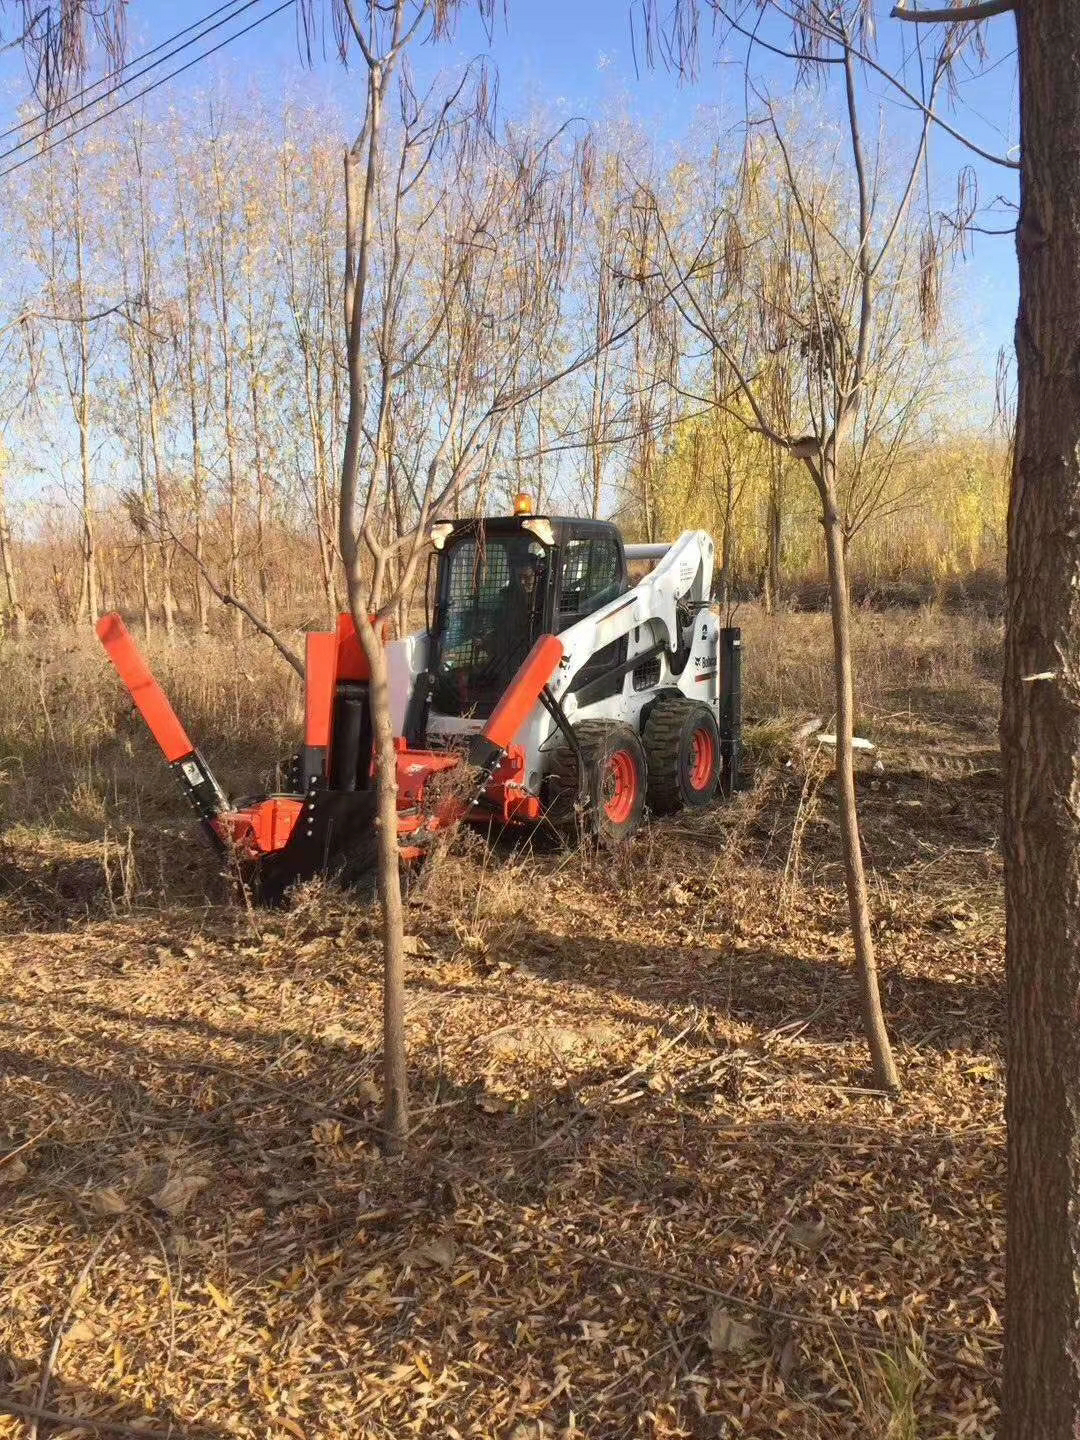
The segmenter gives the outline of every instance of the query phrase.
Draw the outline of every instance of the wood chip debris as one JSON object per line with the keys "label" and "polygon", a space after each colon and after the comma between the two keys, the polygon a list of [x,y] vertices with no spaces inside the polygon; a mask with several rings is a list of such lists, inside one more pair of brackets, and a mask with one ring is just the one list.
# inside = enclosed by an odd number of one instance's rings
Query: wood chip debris
{"label": "wood chip debris", "polygon": [[[60,1316],[72,1305],[44,1408],[101,1425],[217,1440],[322,1440],[701,1437],[865,1440],[904,1383],[920,1440],[990,1439],[996,1425],[1003,1294],[1002,947],[995,791],[977,779],[941,788],[890,770],[889,788],[865,796],[863,815],[883,989],[905,1088],[894,1101],[868,1085],[827,786],[804,833],[800,883],[779,903],[801,781],[797,774],[714,813],[655,826],[612,861],[553,852],[523,858],[461,846],[421,878],[411,895],[408,1024],[413,1135],[404,1160],[384,1161],[377,1142],[381,1052],[378,927],[370,910],[317,888],[284,913],[197,904],[96,911],[57,926],[45,940],[12,911],[0,945],[0,1271],[2,1275],[0,1437],[21,1435]],[[115,1228],[74,1296],[72,1286],[108,1225]]]}

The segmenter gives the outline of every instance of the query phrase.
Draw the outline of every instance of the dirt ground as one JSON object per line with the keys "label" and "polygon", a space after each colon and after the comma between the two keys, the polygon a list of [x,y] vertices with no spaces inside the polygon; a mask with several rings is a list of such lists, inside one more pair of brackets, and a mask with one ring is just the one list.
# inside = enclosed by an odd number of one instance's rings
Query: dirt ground
{"label": "dirt ground", "polygon": [[[261,913],[235,901],[184,828],[182,813],[113,699],[100,699],[102,740],[62,727],[108,680],[57,679],[44,663],[26,701],[50,722],[16,737],[0,697],[8,777],[0,881],[0,1410],[35,1409],[112,1424],[113,1432],[188,1437],[500,1437],[794,1437],[948,1440],[994,1433],[1002,1296],[1001,909],[993,635],[906,617],[861,620],[865,730],[879,746],[859,780],[885,1001],[905,1088],[895,1100],[871,1090],[850,965],[833,798],[822,759],[790,741],[828,686],[823,617],[754,622],[746,656],[755,788],[707,815],[654,823],[616,858],[460,836],[411,886],[408,1026],[413,1130],[405,1159],[383,1159],[377,1141],[381,1020],[377,928],[371,909],[314,885],[287,912]],[[39,1436],[87,1435],[71,1420],[39,1422]],[[0,1435],[32,1434],[28,1420],[8,1415]]]}

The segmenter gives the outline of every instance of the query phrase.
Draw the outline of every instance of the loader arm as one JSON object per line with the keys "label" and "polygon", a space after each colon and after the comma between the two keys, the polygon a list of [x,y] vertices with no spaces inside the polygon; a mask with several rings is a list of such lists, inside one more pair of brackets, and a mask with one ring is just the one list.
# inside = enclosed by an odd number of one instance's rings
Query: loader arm
{"label": "loader arm", "polygon": [[[644,547],[651,555],[637,555],[634,547],[627,547],[628,558],[650,558],[659,548],[662,552],[657,564],[637,584],[599,610],[581,619],[560,634],[565,653],[559,672],[551,688],[570,714],[587,707],[589,699],[574,696],[574,677],[597,652],[625,636],[632,637],[624,670],[630,670],[655,654],[678,655],[685,646],[684,625],[679,618],[680,607],[693,613],[709,605],[715,545],[705,531],[686,531],[669,547]],[[717,696],[716,636],[719,627],[714,617],[709,616],[702,636],[696,629],[691,641],[691,654],[696,648],[698,660],[711,659],[711,664],[693,667],[706,688],[697,692],[697,698],[715,703]]]}

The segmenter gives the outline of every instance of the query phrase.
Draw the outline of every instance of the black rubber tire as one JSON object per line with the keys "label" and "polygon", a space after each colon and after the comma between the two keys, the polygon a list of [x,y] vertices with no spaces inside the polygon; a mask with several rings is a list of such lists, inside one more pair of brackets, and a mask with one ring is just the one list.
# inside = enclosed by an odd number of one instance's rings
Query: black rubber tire
{"label": "black rubber tire", "polygon": [[[577,754],[564,737],[552,753],[552,766],[548,778],[548,818],[563,830],[571,830],[580,822],[591,836],[608,848],[625,842],[639,827],[644,817],[648,782],[648,765],[639,736],[626,724],[603,721],[585,721],[573,727],[586,766],[585,809],[580,806],[581,789]],[[620,785],[622,796],[612,792],[612,785]]]}
{"label": "black rubber tire", "polygon": [[[648,798],[651,809],[662,814],[684,809],[700,809],[712,803],[716,795],[721,773],[721,754],[719,730],[714,712],[708,705],[680,696],[659,699],[650,710],[643,732],[643,741],[648,763]],[[703,736],[708,745],[709,768],[707,778],[702,779],[701,743]]]}

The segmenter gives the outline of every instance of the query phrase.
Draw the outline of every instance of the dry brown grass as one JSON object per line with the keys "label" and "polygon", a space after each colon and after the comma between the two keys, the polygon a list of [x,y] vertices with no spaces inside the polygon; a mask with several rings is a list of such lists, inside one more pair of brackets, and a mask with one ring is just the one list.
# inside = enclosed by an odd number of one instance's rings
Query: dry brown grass
{"label": "dry brown grass", "polygon": [[[926,712],[933,720],[965,711],[984,729],[994,709],[1000,685],[1001,629],[996,623],[979,616],[954,614],[930,606],[914,611],[854,610],[852,635],[858,703],[864,718],[879,719],[887,715]],[[735,613],[734,622],[743,625],[746,650],[746,709],[759,717],[829,711],[832,696],[831,619],[826,613],[783,612],[769,617],[757,607],[746,606]]]}
{"label": "dry brown grass", "polygon": [[[983,617],[926,607],[914,612],[856,610],[852,619],[858,733],[883,747],[893,761],[930,769],[939,758],[962,764],[995,763],[1002,641],[1000,625]],[[756,607],[743,607],[733,620],[743,626],[745,651],[744,711],[750,740],[767,749],[787,742],[793,721],[819,715],[827,726],[833,714],[830,617],[826,614],[785,612],[769,618]]]}
{"label": "dry brown grass", "polygon": [[[790,743],[793,717],[828,712],[827,620],[747,615],[747,706],[773,733],[756,788],[725,809],[650,826],[616,859],[460,834],[411,885],[408,1019],[414,1131],[405,1161],[384,1162],[378,1149],[379,975],[377,924],[371,910],[316,884],[282,914],[237,906],[187,840],[172,785],[89,646],[34,664],[21,657],[0,700],[8,823],[0,857],[0,1274],[0,1403],[36,1404],[46,1358],[60,1336],[44,1408],[212,1437],[499,1437],[943,1440],[993,1434],[1002,1283],[1001,932],[993,746],[995,635],[988,626],[940,616],[858,617],[864,724],[881,743],[884,770],[863,775],[863,815],[886,1000],[906,1087],[897,1102],[870,1093],[849,967],[834,810],[827,782],[803,831],[797,882],[783,888],[804,774]],[[167,661],[178,710],[229,782],[257,783],[292,738],[295,687],[255,649]]]}
{"label": "dry brown grass", "polygon": [[[0,690],[0,744],[5,775],[4,803],[8,816],[39,821],[66,818],[78,789],[83,797],[75,809],[91,804],[94,825],[103,815],[124,814],[130,823],[132,797],[138,802],[160,788],[160,759],[94,637],[59,631],[44,642],[3,645],[4,686]],[[199,645],[185,639],[170,647],[160,643],[150,646],[147,657],[194,741],[240,792],[268,784],[276,758],[294,744],[302,711],[298,678],[270,652],[265,642],[253,638],[236,645],[219,639]]]}

